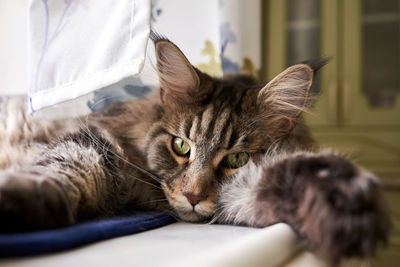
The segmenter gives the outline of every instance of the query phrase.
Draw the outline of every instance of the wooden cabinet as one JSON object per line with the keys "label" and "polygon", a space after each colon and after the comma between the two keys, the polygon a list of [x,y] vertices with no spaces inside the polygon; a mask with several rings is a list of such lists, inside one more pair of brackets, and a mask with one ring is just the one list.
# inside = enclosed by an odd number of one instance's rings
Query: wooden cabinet
{"label": "wooden cabinet", "polygon": [[[390,208],[394,224],[389,249],[380,251],[377,259],[371,262],[373,266],[398,266],[400,258],[400,84],[400,0],[268,0],[263,2],[263,52],[263,78],[269,80],[289,65],[303,61],[311,57],[332,57],[332,59],[319,73],[311,92],[318,96],[318,100],[311,109],[311,113],[304,116],[315,138],[322,147],[330,147],[340,151],[358,164],[378,174],[386,188],[384,193]],[[363,265],[349,265],[352,266],[370,266],[370,262]]]}
{"label": "wooden cabinet", "polygon": [[289,65],[317,56],[332,57],[331,61],[320,71],[312,91],[319,98],[311,109],[311,114],[306,114],[306,120],[316,140],[324,147],[331,147],[339,150],[356,162],[386,179],[400,182],[400,25],[400,4],[398,0],[271,0],[263,2],[264,26],[263,36],[264,44],[264,77],[267,81]]}

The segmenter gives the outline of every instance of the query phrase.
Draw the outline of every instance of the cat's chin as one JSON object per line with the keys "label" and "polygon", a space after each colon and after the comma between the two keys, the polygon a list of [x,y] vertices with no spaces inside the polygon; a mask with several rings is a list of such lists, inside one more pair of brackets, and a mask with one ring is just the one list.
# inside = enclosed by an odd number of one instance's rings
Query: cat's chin
{"label": "cat's chin", "polygon": [[187,222],[191,222],[204,223],[208,222],[210,217],[204,216],[198,213],[193,211],[189,212],[181,212],[177,211],[177,214],[179,218]]}

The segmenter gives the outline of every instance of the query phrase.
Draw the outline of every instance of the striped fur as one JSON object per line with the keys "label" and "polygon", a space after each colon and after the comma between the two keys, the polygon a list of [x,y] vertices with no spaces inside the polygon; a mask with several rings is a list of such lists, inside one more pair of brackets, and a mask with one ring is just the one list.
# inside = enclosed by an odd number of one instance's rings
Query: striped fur
{"label": "striped fur", "polygon": [[[152,34],[157,56],[157,68],[160,79],[160,91],[149,94],[143,99],[116,104],[86,117],[60,121],[39,120],[26,116],[17,102],[9,101],[8,109],[0,102],[0,174],[0,231],[17,231],[56,227],[74,223],[78,220],[134,208],[168,210],[184,221],[213,221],[262,227],[281,221],[289,223],[298,234],[310,241],[312,246],[324,252],[333,250],[333,259],[339,259],[343,256],[368,256],[373,254],[377,243],[387,239],[389,221],[376,179],[341,157],[329,152],[313,152],[314,145],[306,126],[302,123],[301,114],[307,105],[308,93],[318,64],[299,64],[288,68],[266,85],[259,84],[250,77],[239,75],[216,79],[194,68],[175,45],[163,37]],[[243,167],[233,168],[225,163],[229,154],[242,152],[251,157]],[[172,141],[178,137],[190,146],[190,151],[182,156],[175,152]],[[350,209],[342,204],[351,201]]]}
{"label": "striped fur", "polygon": [[265,156],[263,163],[258,166],[252,165],[244,168],[235,176],[221,185],[219,197],[219,205],[215,220],[220,222],[264,227],[279,222],[285,222],[291,225],[294,231],[301,237],[309,241],[310,248],[337,264],[344,257],[369,257],[373,256],[378,244],[387,242],[390,225],[390,220],[386,206],[379,189],[379,182],[373,174],[359,168],[337,154],[330,151],[313,152],[279,153],[275,151]]}

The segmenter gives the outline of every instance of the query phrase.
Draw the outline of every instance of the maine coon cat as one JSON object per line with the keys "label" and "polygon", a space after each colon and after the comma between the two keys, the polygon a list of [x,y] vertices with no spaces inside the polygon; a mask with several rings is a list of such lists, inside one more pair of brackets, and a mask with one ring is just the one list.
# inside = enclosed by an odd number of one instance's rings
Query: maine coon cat
{"label": "maine coon cat", "polygon": [[217,222],[262,227],[279,222],[286,222],[317,251],[326,252],[334,259],[350,256],[371,256],[378,243],[388,239],[389,218],[380,191],[377,179],[370,173],[359,168],[333,152],[316,150],[311,137],[301,119],[315,72],[324,62],[316,62],[291,66],[265,85],[261,85],[248,76],[238,75],[215,79],[194,68],[179,49],[167,39],[152,33],[152,38],[155,45],[160,85],[160,91],[149,94],[146,98],[112,105],[87,117],[57,121],[46,121],[28,117],[11,103],[0,124],[0,231],[5,232],[34,230],[64,226],[86,218],[104,214],[112,214],[125,209],[145,209],[168,210],[184,221],[197,222]]}

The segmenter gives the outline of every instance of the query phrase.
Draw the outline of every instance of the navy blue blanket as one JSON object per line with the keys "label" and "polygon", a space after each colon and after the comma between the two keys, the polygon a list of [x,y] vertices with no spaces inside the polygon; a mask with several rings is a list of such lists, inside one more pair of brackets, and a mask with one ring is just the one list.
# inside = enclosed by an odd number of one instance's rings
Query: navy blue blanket
{"label": "navy blue blanket", "polygon": [[162,212],[138,212],[133,215],[97,221],[87,222],[78,224],[68,227],[58,229],[41,231],[28,233],[4,234],[0,234],[0,257],[25,256],[33,255],[63,250],[94,242],[124,235],[132,234],[162,226],[174,222],[174,218],[167,214]]}

